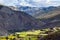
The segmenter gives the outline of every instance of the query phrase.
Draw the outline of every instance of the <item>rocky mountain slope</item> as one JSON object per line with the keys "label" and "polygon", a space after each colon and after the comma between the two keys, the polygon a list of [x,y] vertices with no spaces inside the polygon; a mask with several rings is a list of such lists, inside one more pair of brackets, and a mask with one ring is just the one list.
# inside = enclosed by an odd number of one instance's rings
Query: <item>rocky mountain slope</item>
{"label": "rocky mountain slope", "polygon": [[51,27],[60,26],[60,7],[55,7],[57,8],[52,8],[47,10],[51,10],[43,13],[38,14],[40,15],[36,15],[36,17],[37,19],[46,23],[44,26],[45,27]]}
{"label": "rocky mountain slope", "polygon": [[[22,12],[22,11],[13,10],[13,9],[11,9],[11,7],[2,6],[0,5],[0,35],[6,35],[12,32],[16,32],[16,31],[26,31],[26,30],[32,30],[32,29],[42,29],[42,28],[47,28],[48,27],[49,28],[49,27],[54,27],[57,26],[57,27],[60,27],[60,7],[51,7],[46,9],[46,8],[43,8],[43,10],[42,9],[35,15],[33,17],[31,15],[27,14],[28,13]],[[43,10],[45,10],[43,11]],[[35,17],[35,18],[34,18]]]}
{"label": "rocky mountain slope", "polygon": [[40,26],[42,26],[46,23],[40,22],[42,21],[37,20],[33,17],[24,12],[12,10],[11,8],[5,6],[1,6],[0,4],[0,30],[3,30],[1,31],[3,32],[0,31],[0,35],[6,35],[10,32],[23,31],[27,30],[38,29],[43,28]]}

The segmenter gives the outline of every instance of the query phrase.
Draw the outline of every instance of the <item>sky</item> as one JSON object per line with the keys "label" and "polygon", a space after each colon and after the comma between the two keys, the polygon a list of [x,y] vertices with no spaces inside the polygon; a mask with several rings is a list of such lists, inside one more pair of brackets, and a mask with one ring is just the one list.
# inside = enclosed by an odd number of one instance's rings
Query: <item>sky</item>
{"label": "sky", "polygon": [[6,5],[9,6],[13,6],[17,5],[26,6],[37,7],[41,7],[54,6],[59,6],[60,4],[60,0],[0,0],[0,4]]}

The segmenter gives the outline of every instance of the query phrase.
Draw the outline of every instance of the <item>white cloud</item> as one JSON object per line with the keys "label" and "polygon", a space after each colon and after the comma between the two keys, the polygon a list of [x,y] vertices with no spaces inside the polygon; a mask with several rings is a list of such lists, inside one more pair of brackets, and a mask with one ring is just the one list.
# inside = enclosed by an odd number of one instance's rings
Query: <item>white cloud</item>
{"label": "white cloud", "polygon": [[5,2],[2,0],[0,0],[0,4],[3,4]]}
{"label": "white cloud", "polygon": [[60,6],[60,0],[48,0],[47,2],[47,6]]}
{"label": "white cloud", "polygon": [[23,3],[19,3],[19,5],[26,6],[32,6],[32,5],[26,2],[21,2]]}
{"label": "white cloud", "polygon": [[10,4],[10,6],[13,5],[15,4],[13,3],[17,3],[17,0],[0,0],[0,4],[1,4],[9,6]]}
{"label": "white cloud", "polygon": [[34,2],[41,2],[41,0],[31,0]]}
{"label": "white cloud", "polygon": [[16,0],[0,0],[0,4],[8,5],[9,6],[17,4],[19,5],[26,6],[34,6],[38,7],[45,6],[56,6],[60,5],[60,0],[18,0],[20,1]]}

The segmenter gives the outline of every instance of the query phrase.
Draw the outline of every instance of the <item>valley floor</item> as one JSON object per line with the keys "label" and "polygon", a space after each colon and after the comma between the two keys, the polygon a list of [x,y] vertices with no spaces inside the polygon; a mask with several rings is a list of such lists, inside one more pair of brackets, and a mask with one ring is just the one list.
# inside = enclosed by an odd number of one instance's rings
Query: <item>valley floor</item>
{"label": "valley floor", "polygon": [[[8,36],[0,36],[0,40],[54,40],[53,38],[56,36],[52,34],[56,34],[57,33],[57,34],[60,34],[60,27],[54,27],[54,28],[46,28],[46,29],[41,29],[41,30],[29,30],[30,31],[16,32],[12,34],[9,34]],[[50,36],[51,34],[52,36]],[[56,37],[57,37],[58,35]],[[54,37],[53,36],[54,36]],[[52,37],[52,38],[51,37]],[[50,39],[49,39],[50,38]]]}

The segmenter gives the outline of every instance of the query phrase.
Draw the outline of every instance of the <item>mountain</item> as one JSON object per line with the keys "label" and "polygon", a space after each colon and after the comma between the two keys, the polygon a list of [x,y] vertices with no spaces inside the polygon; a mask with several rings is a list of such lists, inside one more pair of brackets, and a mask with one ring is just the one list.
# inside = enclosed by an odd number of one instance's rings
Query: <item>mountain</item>
{"label": "mountain", "polygon": [[[18,7],[18,9],[27,13],[31,15],[36,18],[36,19],[44,22],[44,24],[45,22],[47,26],[48,24],[49,26],[50,22],[55,21],[56,21],[56,22],[60,20],[59,17],[60,19],[60,17],[57,16],[60,14],[60,7],[59,6],[57,7],[53,6],[45,7],[38,7],[40,8],[36,7],[32,7],[24,6],[20,6],[18,5],[17,9]],[[58,19],[57,20],[57,18],[58,18]],[[54,26],[53,25],[53,27],[54,27]]]}
{"label": "mountain", "polygon": [[38,7],[34,7],[24,6],[16,5],[16,8],[21,11],[23,11],[27,13],[28,13],[28,14],[33,16],[34,14],[38,13],[39,10],[40,12],[40,8]]}
{"label": "mountain", "polygon": [[21,11],[23,11],[33,16],[34,17],[38,16],[39,14],[43,14],[47,12],[51,11],[57,7],[52,6],[48,7],[32,7],[26,6],[16,5],[16,8]]}
{"label": "mountain", "polygon": [[47,27],[45,28],[52,27],[60,27],[60,14],[58,15],[57,15],[53,17],[45,19],[40,20],[44,22],[47,23],[42,27]]}
{"label": "mountain", "polygon": [[[60,21],[59,17],[60,19],[60,14],[59,16],[60,12],[60,7],[59,6],[57,7],[53,6],[45,7],[39,7],[41,8],[34,7],[22,6],[18,6],[18,9],[23,11],[31,15],[37,19],[37,20],[42,21],[45,23],[47,23],[42,27],[46,26],[45,28],[49,26],[51,25],[53,26],[50,27],[55,27],[52,25],[56,25],[55,26],[57,25],[53,23],[55,23],[60,22],[59,19]],[[59,26],[59,23],[58,24]],[[48,25],[48,26],[47,26],[47,25]]]}
{"label": "mountain", "polygon": [[[11,8],[4,6],[0,5],[0,35],[6,35],[12,32],[21,31],[30,30],[34,29],[38,29],[42,28],[42,27],[45,23],[40,21],[36,19],[30,15],[26,13],[21,11],[13,10]],[[1,33],[1,31],[2,31],[2,32]]]}
{"label": "mountain", "polygon": [[59,27],[60,25],[60,6],[56,7],[50,7],[47,11],[47,13],[45,8],[45,12],[41,13],[43,12],[41,12],[34,16],[35,17],[39,20],[45,22],[43,23],[47,23],[42,27],[48,28],[46,27],[57,27],[55,26]]}
{"label": "mountain", "polygon": [[[44,11],[42,11],[34,16],[35,17],[38,19],[48,19],[51,20],[48,18],[52,18],[58,15],[60,15],[60,7],[51,7],[50,9],[50,7],[47,9],[48,8],[44,8]],[[57,16],[57,18],[58,18],[58,17]]]}
{"label": "mountain", "polygon": [[57,7],[51,6],[47,7],[42,7],[38,10],[40,11],[36,11],[39,13],[35,13],[33,16],[33,17],[38,18],[39,16],[40,19],[45,17],[46,14],[48,14],[48,12],[52,12],[53,10],[57,9]]}

